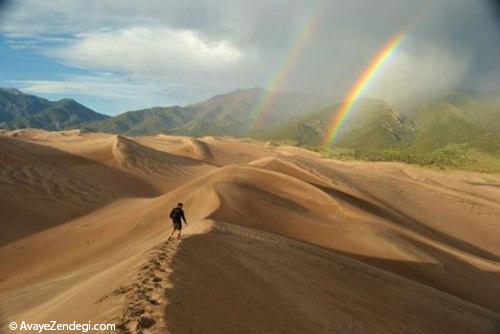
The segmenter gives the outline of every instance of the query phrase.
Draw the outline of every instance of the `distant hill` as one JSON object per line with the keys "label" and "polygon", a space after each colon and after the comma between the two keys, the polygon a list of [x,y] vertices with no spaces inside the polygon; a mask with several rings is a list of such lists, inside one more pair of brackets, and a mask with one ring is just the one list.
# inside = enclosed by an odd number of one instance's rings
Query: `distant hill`
{"label": "distant hill", "polygon": [[416,149],[423,150],[432,150],[444,147],[450,144],[470,143],[475,141],[486,132],[473,121],[468,120],[464,112],[452,104],[445,102],[438,102],[425,107],[413,116],[417,125],[417,133],[412,144]]}
{"label": "distant hill", "polygon": [[179,133],[179,127],[191,121],[196,115],[195,109],[190,108],[176,107],[157,107],[133,111],[126,112],[122,114],[99,121],[85,124],[82,129],[87,131],[100,132],[129,135],[131,136],[140,135],[162,133]]}
{"label": "distant hill", "polygon": [[[384,101],[369,99],[362,100],[346,121],[335,143],[335,147],[363,150],[380,150],[403,145],[417,151],[431,151],[455,144],[467,144],[473,147],[489,152],[498,152],[500,148],[500,100],[495,98],[479,99],[474,95],[469,95],[459,91],[452,91],[434,99],[417,104],[402,112],[396,110]],[[269,138],[279,140],[294,140],[300,145],[307,145],[312,146],[319,145],[327,130],[330,121],[339,108],[338,104],[293,120],[285,124],[272,127],[260,135],[264,138]]]}
{"label": "distant hill", "polygon": [[[341,129],[336,145],[342,147],[356,149],[379,149],[391,146],[407,140],[413,135],[414,130],[414,126],[412,122],[394,110],[384,101],[372,99],[366,99],[359,102],[356,110],[347,121],[345,127]],[[339,104],[321,109],[320,111],[298,118],[283,126],[278,126],[271,128],[261,136],[279,140],[291,139],[302,145],[312,146],[319,145],[329,127],[331,119],[339,109]]]}
{"label": "distant hill", "polygon": [[449,145],[460,144],[466,144],[486,152],[495,153],[500,153],[500,97],[482,97],[477,93],[458,91],[452,91],[434,100],[415,107],[406,113],[408,117],[414,120],[417,128],[417,132],[413,144],[413,148],[426,151],[445,147]]}
{"label": "distant hill", "polygon": [[65,99],[55,102],[24,93],[16,89],[12,89],[0,88],[0,128],[9,129],[36,128],[51,130],[60,130],[78,127],[87,122],[105,119],[108,116],[97,113],[71,99]]}
{"label": "distant hill", "polygon": [[130,111],[102,121],[86,124],[83,128],[89,131],[107,132],[128,135],[141,135],[159,133],[179,134],[196,136],[205,135],[220,135],[245,136],[257,134],[262,128],[255,128],[256,120],[260,114],[260,106],[269,93],[273,95],[261,123],[264,129],[272,126],[315,111],[327,105],[329,101],[328,96],[287,93],[271,93],[260,88],[251,89],[239,89],[226,94],[216,96],[201,102],[182,107],[158,107],[134,111]]}
{"label": "distant hill", "polygon": [[[189,105],[198,111],[198,117],[184,127],[190,135],[201,133],[206,134],[239,136],[248,135],[255,135],[268,128],[291,120],[297,117],[306,115],[326,106],[331,103],[331,98],[324,95],[270,92],[257,87],[250,89],[241,89],[225,94],[213,97],[200,103]],[[264,100],[267,101],[266,107],[262,106]]]}

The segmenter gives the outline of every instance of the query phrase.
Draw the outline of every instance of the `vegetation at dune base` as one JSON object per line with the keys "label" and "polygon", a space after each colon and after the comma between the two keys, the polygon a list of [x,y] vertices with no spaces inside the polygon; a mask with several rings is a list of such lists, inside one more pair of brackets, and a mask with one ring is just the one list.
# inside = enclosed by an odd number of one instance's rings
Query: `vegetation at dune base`
{"label": "vegetation at dune base", "polygon": [[274,140],[269,142],[276,145],[291,146],[295,146],[319,153],[323,158],[347,161],[397,162],[406,163],[423,167],[434,168],[442,170],[457,170],[472,171],[490,173],[500,173],[500,154],[491,154],[470,146],[469,144],[450,144],[443,148],[428,152],[415,150],[409,146],[402,146],[376,150],[345,148],[339,147],[327,148],[317,145],[304,145],[299,143],[295,140]]}
{"label": "vegetation at dune base", "polygon": [[500,173],[500,156],[486,153],[475,148],[471,148],[468,144],[454,144],[429,152],[420,152],[410,148],[392,148],[380,150],[347,149],[343,148],[326,149],[318,147],[308,147],[308,149],[321,153],[323,157],[341,160],[356,160],[382,162],[402,162],[417,165],[424,167],[430,167],[444,169],[474,171],[492,173]]}

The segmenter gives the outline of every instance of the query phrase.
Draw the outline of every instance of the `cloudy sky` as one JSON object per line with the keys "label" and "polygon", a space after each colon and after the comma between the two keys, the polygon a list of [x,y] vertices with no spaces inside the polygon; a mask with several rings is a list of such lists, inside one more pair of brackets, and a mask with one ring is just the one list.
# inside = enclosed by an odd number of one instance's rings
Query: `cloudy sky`
{"label": "cloudy sky", "polygon": [[344,96],[373,57],[390,38],[402,31],[407,31],[399,48],[377,73],[367,88],[365,95],[395,101],[421,93],[451,87],[500,92],[500,14],[497,1],[477,0],[354,0],[348,1],[316,0],[197,0],[172,1],[168,0],[123,1],[95,0],[78,1],[68,0],[22,0],[7,2],[0,0],[0,78],[0,86],[13,87],[52,99],[71,97],[97,111],[110,114],[157,105],[182,105],[239,88],[260,87],[281,91],[330,94],[334,100]]}

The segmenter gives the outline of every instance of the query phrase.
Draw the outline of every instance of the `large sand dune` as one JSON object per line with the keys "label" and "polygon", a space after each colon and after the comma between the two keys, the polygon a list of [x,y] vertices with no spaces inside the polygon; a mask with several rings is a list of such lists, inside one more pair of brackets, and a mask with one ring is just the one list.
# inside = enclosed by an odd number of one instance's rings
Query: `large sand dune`
{"label": "large sand dune", "polygon": [[[343,162],[323,159],[314,153],[295,147],[282,147],[229,138],[193,138],[162,135],[132,138],[76,131],[56,132],[24,130],[0,133],[0,323],[5,332],[10,321],[113,322],[121,325],[120,331],[138,332],[145,327],[152,333],[249,332],[428,333],[497,333],[500,329],[500,176],[478,173],[434,171],[397,163]],[[178,201],[184,202],[189,224],[182,241],[165,241],[171,231],[168,213]]]}

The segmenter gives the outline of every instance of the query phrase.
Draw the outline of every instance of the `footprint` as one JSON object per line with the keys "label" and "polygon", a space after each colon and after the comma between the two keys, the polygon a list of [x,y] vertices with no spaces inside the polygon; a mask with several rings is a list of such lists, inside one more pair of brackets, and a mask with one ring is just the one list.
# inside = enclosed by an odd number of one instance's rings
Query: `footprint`
{"label": "footprint", "polygon": [[[114,321],[121,333],[142,333],[144,329],[162,328],[164,310],[162,305],[166,302],[165,298],[164,285],[167,279],[167,271],[175,253],[179,243],[170,243],[166,241],[152,248],[148,253],[148,258],[140,268],[135,279],[131,284],[119,287],[113,291],[113,295],[121,295],[125,294],[125,307],[119,319]],[[101,301],[108,297],[107,295],[99,299]]]}

